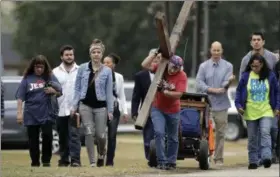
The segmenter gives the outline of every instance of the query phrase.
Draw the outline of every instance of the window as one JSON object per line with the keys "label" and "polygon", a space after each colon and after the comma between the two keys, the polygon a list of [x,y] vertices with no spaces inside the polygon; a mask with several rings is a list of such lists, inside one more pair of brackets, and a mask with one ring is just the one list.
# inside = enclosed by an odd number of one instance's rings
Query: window
{"label": "window", "polygon": [[126,99],[127,101],[131,101],[132,100],[133,88],[124,88]]}
{"label": "window", "polygon": [[5,101],[9,101],[16,100],[15,96],[20,83],[16,82],[8,82],[8,83],[4,81],[3,83],[4,85],[4,99]]}
{"label": "window", "polygon": [[232,100],[235,100],[236,92],[235,90],[230,92],[230,96]]}

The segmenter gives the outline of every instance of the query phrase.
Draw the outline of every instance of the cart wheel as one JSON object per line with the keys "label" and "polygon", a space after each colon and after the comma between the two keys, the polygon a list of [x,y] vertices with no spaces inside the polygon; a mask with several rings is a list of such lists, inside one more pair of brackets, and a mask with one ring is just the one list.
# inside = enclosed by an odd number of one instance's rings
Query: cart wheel
{"label": "cart wheel", "polygon": [[210,165],[209,162],[209,149],[208,142],[205,140],[201,140],[200,145],[200,149],[198,157],[199,165],[200,169],[204,170],[208,170]]}
{"label": "cart wheel", "polygon": [[151,140],[150,145],[149,160],[149,162],[151,167],[155,167],[157,166],[157,162],[156,151],[155,140],[153,140],[155,139]]}

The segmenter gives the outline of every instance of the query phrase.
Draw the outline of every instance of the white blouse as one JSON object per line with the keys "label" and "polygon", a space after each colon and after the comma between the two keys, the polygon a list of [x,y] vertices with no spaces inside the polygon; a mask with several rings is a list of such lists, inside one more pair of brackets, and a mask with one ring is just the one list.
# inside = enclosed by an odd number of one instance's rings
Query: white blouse
{"label": "white blouse", "polygon": [[122,74],[115,72],[116,86],[116,94],[118,95],[118,99],[120,111],[123,114],[128,114],[128,112],[126,102],[126,98],[124,90],[124,79]]}

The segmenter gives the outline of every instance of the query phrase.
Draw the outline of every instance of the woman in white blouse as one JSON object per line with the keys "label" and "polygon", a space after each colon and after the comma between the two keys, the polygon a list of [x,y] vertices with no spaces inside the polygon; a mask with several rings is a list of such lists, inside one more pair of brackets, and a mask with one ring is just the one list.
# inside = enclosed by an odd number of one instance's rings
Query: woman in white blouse
{"label": "woman in white blouse", "polygon": [[122,115],[124,121],[127,122],[128,117],[128,113],[127,109],[126,100],[124,89],[124,82],[123,75],[114,71],[116,66],[119,62],[121,58],[117,55],[112,53],[105,57],[103,62],[104,64],[112,69],[113,79],[113,85],[114,105],[114,112],[113,114],[114,118],[110,121],[108,123],[108,138],[107,155],[106,166],[113,166],[114,164],[114,160],[116,145],[116,140],[117,130],[119,122],[121,115]]}

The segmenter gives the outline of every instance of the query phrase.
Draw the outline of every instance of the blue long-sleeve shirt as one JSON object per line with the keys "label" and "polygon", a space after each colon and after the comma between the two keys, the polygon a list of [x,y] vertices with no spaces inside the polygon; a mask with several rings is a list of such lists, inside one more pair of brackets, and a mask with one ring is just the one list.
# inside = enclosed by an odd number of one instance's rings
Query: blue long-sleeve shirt
{"label": "blue long-sleeve shirt", "polygon": [[[199,67],[199,69],[196,78],[197,90],[198,92],[207,93],[208,88],[223,88],[229,83],[229,79],[230,77],[233,73],[233,68],[232,64],[227,61],[223,59],[220,59],[218,63],[213,62],[213,61],[214,60],[210,59],[202,63]],[[216,94],[208,93],[209,99],[211,103],[212,109],[214,111],[220,111],[225,110],[231,107],[227,92],[220,94]]]}
{"label": "blue long-sleeve shirt", "polygon": [[[248,96],[247,90],[247,86],[249,78],[250,73],[248,72],[244,72],[241,76],[239,83],[236,90],[235,105],[237,109],[241,108],[245,110],[246,108],[247,94]],[[279,110],[280,108],[280,95],[278,82],[274,72],[271,71],[269,77],[268,76],[269,90],[269,102],[273,110],[275,109]]]}

